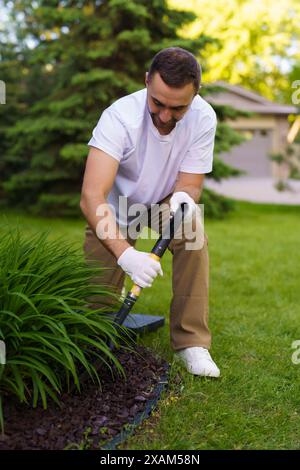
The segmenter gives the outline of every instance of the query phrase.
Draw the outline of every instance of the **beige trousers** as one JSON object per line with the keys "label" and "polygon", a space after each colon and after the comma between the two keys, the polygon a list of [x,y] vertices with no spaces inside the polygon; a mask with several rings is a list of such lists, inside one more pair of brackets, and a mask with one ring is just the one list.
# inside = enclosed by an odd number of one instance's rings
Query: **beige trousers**
{"label": "beige trousers", "polygon": [[[211,334],[208,327],[208,305],[209,271],[208,242],[207,237],[203,232],[202,224],[196,225],[193,220],[192,228],[195,236],[202,239],[201,248],[197,249],[187,249],[186,242],[192,243],[190,236],[176,237],[170,242],[169,249],[172,254],[172,287],[173,295],[170,306],[170,335],[171,345],[174,351],[193,346],[201,346],[210,349],[211,341]],[[88,262],[95,264],[95,262],[107,268],[101,277],[94,280],[102,285],[107,285],[116,292],[120,294],[124,284],[125,274],[117,264],[115,257],[109,252],[95,235],[88,225],[86,229],[84,247],[85,257]],[[145,225],[150,226],[160,233],[169,221],[170,213],[168,203],[170,195],[156,206],[154,210],[148,211],[149,218],[145,224],[145,216],[140,226],[140,233]],[[93,299],[94,305],[98,307],[109,304],[109,301],[104,304],[102,298],[100,303]],[[136,241],[133,237],[127,236],[128,241],[133,247]],[[200,229],[203,233],[198,233]]]}

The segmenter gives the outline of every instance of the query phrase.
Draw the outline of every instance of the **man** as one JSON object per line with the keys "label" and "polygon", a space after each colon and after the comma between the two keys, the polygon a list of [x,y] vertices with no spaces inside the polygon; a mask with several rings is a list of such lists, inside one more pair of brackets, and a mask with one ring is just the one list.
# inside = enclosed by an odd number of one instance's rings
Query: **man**
{"label": "man", "polygon": [[[164,207],[164,220],[184,202],[188,205],[188,213],[194,225],[197,218],[197,206],[201,193],[205,174],[212,171],[213,150],[216,125],[216,116],[211,106],[198,95],[201,77],[201,70],[196,58],[189,52],[177,46],[161,50],[154,58],[146,77],[146,88],[118,100],[103,112],[88,144],[90,148],[85,171],[80,205],[89,225],[86,231],[84,248],[87,260],[97,260],[111,269],[106,271],[103,281],[121,292],[126,272],[141,288],[150,287],[157,274],[162,274],[160,263],[152,259],[149,255],[134,249],[135,240],[124,234],[124,227],[131,226],[135,219],[128,217],[129,211],[120,209],[120,197],[125,196],[129,209],[134,204],[143,202],[148,210],[155,202]],[[197,226],[195,237],[204,239],[199,248],[187,250],[185,238],[171,240],[169,248],[173,256],[173,296],[170,309],[170,328],[171,344],[177,357],[184,362],[188,371],[195,375],[218,377],[221,373],[209,354],[211,336],[208,326],[208,257],[207,238]],[[106,206],[106,216],[99,210]]]}

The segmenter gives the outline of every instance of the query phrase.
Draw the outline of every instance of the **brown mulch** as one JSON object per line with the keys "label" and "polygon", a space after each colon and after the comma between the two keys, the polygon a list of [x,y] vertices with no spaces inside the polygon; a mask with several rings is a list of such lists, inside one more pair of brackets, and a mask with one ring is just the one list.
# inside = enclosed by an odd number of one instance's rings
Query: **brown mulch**
{"label": "brown mulch", "polygon": [[62,396],[62,408],[58,407],[53,401],[49,401],[47,411],[40,406],[34,409],[27,405],[21,404],[14,398],[6,399],[4,404],[5,434],[0,436],[0,450],[30,449],[35,450],[63,449],[68,448],[74,449],[78,448],[99,449],[106,442],[117,436],[125,425],[132,423],[136,415],[144,411],[149,400],[153,399],[156,393],[155,389],[160,378],[166,372],[166,364],[162,359],[158,358],[149,350],[141,346],[136,346],[137,354],[122,349],[113,351],[123,366],[126,374],[126,380],[115,371],[114,376],[107,370],[101,372],[102,390],[96,385],[89,382],[83,388],[81,393],[66,394]]}

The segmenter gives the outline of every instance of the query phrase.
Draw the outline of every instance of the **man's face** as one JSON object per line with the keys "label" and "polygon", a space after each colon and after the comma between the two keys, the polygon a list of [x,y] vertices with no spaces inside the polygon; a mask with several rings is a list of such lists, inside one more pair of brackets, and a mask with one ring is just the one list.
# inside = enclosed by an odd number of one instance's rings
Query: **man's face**
{"label": "man's face", "polygon": [[166,134],[170,133],[178,121],[182,118],[189,108],[195,95],[193,83],[190,83],[180,88],[176,88],[166,85],[158,73],[155,73],[149,82],[146,75],[146,80],[148,107],[153,123],[161,134]]}

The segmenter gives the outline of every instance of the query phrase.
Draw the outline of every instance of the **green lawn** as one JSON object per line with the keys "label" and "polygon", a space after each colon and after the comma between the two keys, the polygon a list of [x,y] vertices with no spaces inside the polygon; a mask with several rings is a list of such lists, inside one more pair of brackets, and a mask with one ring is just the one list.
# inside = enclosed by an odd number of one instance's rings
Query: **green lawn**
{"label": "green lawn", "polygon": [[[166,315],[166,326],[161,330],[146,337],[143,342],[172,363],[170,389],[160,402],[157,410],[122,447],[130,449],[185,449],[189,450],[214,449],[299,449],[300,415],[300,365],[292,364],[292,342],[300,339],[300,300],[299,277],[300,255],[300,208],[239,203],[236,212],[223,221],[206,221],[206,229],[209,239],[211,273],[210,278],[210,325],[213,335],[212,355],[221,370],[221,378],[216,380],[196,377],[185,373],[184,369],[173,362],[169,344],[168,309],[171,296],[170,269],[171,256],[168,252],[162,260],[164,277],[156,280],[152,288],[144,291],[135,307],[135,311]],[[50,230],[53,237],[64,235],[80,247],[83,240],[84,221],[52,220],[41,219],[8,213],[5,219],[11,226],[19,220],[25,232],[35,231],[41,228]],[[150,250],[154,242],[140,239],[138,249]]]}

